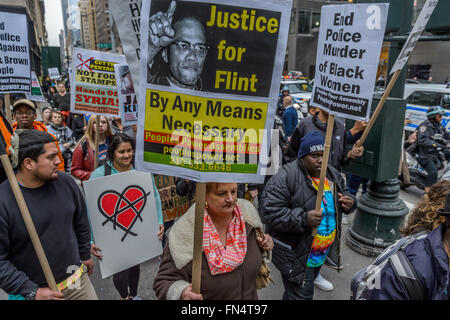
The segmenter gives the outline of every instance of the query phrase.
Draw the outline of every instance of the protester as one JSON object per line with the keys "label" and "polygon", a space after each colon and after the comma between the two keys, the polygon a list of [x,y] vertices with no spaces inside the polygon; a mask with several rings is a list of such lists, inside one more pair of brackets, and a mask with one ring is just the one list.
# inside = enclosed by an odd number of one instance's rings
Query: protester
{"label": "protester", "polygon": [[42,122],[47,126],[50,124],[51,118],[51,114],[52,110],[51,107],[44,107],[41,111],[42,118]]}
{"label": "protester", "polygon": [[[407,224],[403,230],[404,236],[410,236],[422,231],[429,232],[426,236],[419,236],[403,249],[406,258],[411,266],[417,280],[420,292],[424,300],[449,300],[449,280],[450,274],[449,270],[450,248],[450,181],[441,181],[430,187],[429,194],[425,194],[410,216]],[[411,300],[408,289],[403,286],[398,276],[394,271],[390,263],[386,263],[378,275],[380,285],[367,288],[361,293],[362,299],[373,300]],[[410,283],[415,279],[409,279]]]}
{"label": "protester", "polygon": [[70,93],[67,92],[64,83],[60,82],[62,83],[58,83],[57,88],[58,92],[57,93],[54,97],[54,103],[53,107],[58,110],[62,112],[63,116],[63,123],[65,124],[68,122],[70,113],[70,99],[71,101]]}
{"label": "protester", "polygon": [[87,128],[87,123],[89,119],[86,115],[71,112],[69,115],[69,119],[67,125],[73,132],[74,137],[76,141],[79,141],[83,136],[84,135]]}
{"label": "protester", "polygon": [[96,117],[94,116],[89,119],[88,126],[85,134],[78,142],[73,153],[72,159],[71,174],[82,181],[88,180],[91,174],[94,170],[95,162],[95,156],[98,157],[99,166],[103,164],[106,160],[107,152],[109,141],[112,135],[110,127],[106,117],[100,115],[99,134],[99,140],[98,155],[95,155],[95,143],[96,121]]}
{"label": "protester", "polygon": [[283,104],[285,108],[285,111],[283,115],[283,121],[284,133],[285,137],[289,143],[292,134],[298,123],[298,116],[297,111],[293,105],[292,102],[293,102],[292,97],[288,96],[286,96],[283,100]]}
{"label": "protester", "polygon": [[110,123],[111,127],[111,130],[113,134],[119,133],[123,133],[133,138],[136,138],[136,125],[123,125],[120,117],[118,117],[113,119]]}
{"label": "protester", "polygon": [[70,167],[72,155],[71,147],[73,147],[76,143],[71,130],[62,124],[62,115],[60,111],[55,110],[51,112],[51,123],[47,126],[48,132],[52,134],[57,138],[64,161],[65,167],[65,171],[68,172]]}
{"label": "protester", "polygon": [[[345,154],[345,148],[346,144],[351,144],[355,143],[357,138],[365,130],[365,125],[359,121],[355,122],[354,127],[346,132],[344,124],[336,119],[335,119],[334,124],[329,161],[332,166],[339,170],[348,163],[350,159],[362,156],[364,149],[363,147],[357,148],[354,145],[352,150]],[[295,161],[297,156],[300,145],[300,141],[309,131],[318,130],[324,138],[326,134],[327,123],[329,114],[325,111],[317,107],[318,110],[314,116],[302,119],[294,130],[289,144],[285,154],[284,155],[286,162]]]}
{"label": "protester", "polygon": [[195,205],[190,208],[175,224],[170,231],[158,273],[154,281],[153,287],[159,299],[178,300],[208,300],[257,299],[256,284],[256,279],[262,264],[262,249],[271,250],[273,246],[272,238],[266,234],[262,240],[254,229],[263,227],[257,211],[251,203],[243,199],[237,200],[237,183],[208,183],[206,187],[206,202],[204,218],[202,265],[202,280],[200,294],[192,292],[192,270]]}
{"label": "protester", "polygon": [[[348,164],[351,159],[357,158],[362,156],[364,149],[362,146],[358,148],[354,144],[351,150],[346,155],[345,150],[347,144],[353,144],[358,140],[367,125],[360,121],[356,121],[352,129],[346,131],[344,124],[340,119],[335,118],[332,136],[329,160],[329,164],[341,172],[343,166]],[[284,156],[285,162],[296,161],[300,145],[300,141],[308,132],[317,131],[325,138],[329,113],[317,107],[314,117],[308,117],[300,121],[294,131]],[[326,264],[335,269],[341,269],[344,267],[337,263],[338,256],[337,249],[337,244],[334,244],[331,249],[327,257]],[[322,289],[329,290],[333,289],[333,284],[320,276],[316,284]],[[346,216],[343,220],[347,220]]]}
{"label": "protester", "polygon": [[57,91],[55,87],[54,86],[50,86],[48,90],[48,92],[45,96],[48,103],[52,106],[54,106],[55,102],[55,96],[57,93]]}
{"label": "protester", "polygon": [[[134,169],[133,165],[135,149],[135,140],[131,137],[122,133],[117,133],[112,138],[107,150],[108,160],[104,165],[96,169],[92,174],[89,179],[90,180],[110,175],[129,171]],[[113,282],[116,289],[119,293],[121,300],[142,300],[137,296],[140,273],[140,264],[113,275]],[[154,193],[159,225],[159,230],[157,237],[161,240],[164,233],[164,229],[161,202],[158,191]],[[103,256],[98,252],[102,250],[91,241],[91,253],[101,260]],[[157,190],[154,180],[153,175],[151,177],[154,190]]]}
{"label": "protester", "polygon": [[49,289],[44,275],[9,183],[5,181],[0,186],[0,257],[0,288],[11,295],[20,295],[29,300],[37,300],[50,299],[85,300],[98,299],[88,276],[93,272],[93,262],[90,256],[90,232],[84,197],[76,184],[70,176],[58,171],[59,159],[57,155],[59,151],[54,142],[54,138],[47,133],[35,130],[25,130],[15,133],[11,142],[12,146],[11,158],[12,166],[17,169],[17,180],[43,247],[58,288],[61,292],[55,292]]}
{"label": "protester", "polygon": [[[47,127],[43,123],[36,120],[37,116],[36,111],[36,107],[33,102],[27,99],[21,99],[16,101],[13,105],[13,112],[16,122],[11,125],[14,131],[17,129],[30,130],[36,130],[46,132],[48,131]],[[64,162],[63,157],[61,152],[59,151],[58,155],[60,162],[58,166],[58,170],[65,172],[64,166]],[[58,150],[60,150],[58,142],[56,142]],[[57,141],[56,137],[53,138]]]}
{"label": "protester", "polygon": [[[262,198],[262,221],[266,224],[268,232],[273,238],[275,245],[273,252],[273,263],[280,270],[285,290],[283,300],[308,300],[313,298],[314,290],[314,282],[324,262],[332,244],[337,243],[338,264],[340,263],[339,246],[341,236],[340,227],[341,218],[343,213],[348,214],[356,208],[356,197],[347,194],[341,174],[329,164],[324,185],[324,194],[320,211],[316,211],[315,207],[324,147],[324,139],[319,131],[310,131],[302,138],[297,160],[284,165],[267,183]],[[317,227],[318,234],[313,238],[312,230]]]}
{"label": "protester", "polygon": [[429,192],[430,186],[437,182],[438,178],[438,169],[437,164],[439,155],[437,154],[441,148],[444,153],[447,161],[450,161],[450,149],[446,148],[446,143],[450,142],[450,135],[442,124],[443,115],[447,112],[442,107],[438,106],[434,106],[429,108],[426,114],[428,119],[420,124],[417,130],[417,148],[419,156],[418,159],[419,164],[424,168],[428,175],[425,180],[425,192]]}

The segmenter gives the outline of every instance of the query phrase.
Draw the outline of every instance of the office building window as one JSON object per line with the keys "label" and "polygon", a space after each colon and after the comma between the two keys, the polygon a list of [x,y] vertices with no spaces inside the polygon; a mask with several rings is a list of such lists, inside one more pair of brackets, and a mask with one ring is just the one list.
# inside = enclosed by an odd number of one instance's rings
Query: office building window
{"label": "office building window", "polygon": [[318,28],[320,25],[320,12],[316,11],[314,11],[311,9],[299,9],[298,14],[298,33],[305,34],[310,34],[313,28]]}

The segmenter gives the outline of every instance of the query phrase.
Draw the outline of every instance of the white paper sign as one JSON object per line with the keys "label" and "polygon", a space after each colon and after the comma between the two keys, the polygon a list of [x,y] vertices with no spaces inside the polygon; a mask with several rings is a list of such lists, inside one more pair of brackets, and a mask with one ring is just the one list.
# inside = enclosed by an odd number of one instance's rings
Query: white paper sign
{"label": "white paper sign", "polygon": [[408,60],[411,53],[414,49],[419,38],[426,26],[434,10],[438,3],[438,0],[427,0],[420,13],[413,28],[396,61],[389,74],[391,74],[398,70],[402,70]]}
{"label": "white paper sign", "polygon": [[124,55],[115,54],[78,48],[73,48],[71,82],[71,112],[115,117],[119,117],[119,101],[114,65],[117,64],[125,64],[126,60]]}
{"label": "white paper sign", "polygon": [[35,72],[33,71],[31,72],[32,78],[32,85],[31,94],[25,93],[27,99],[37,101],[46,101],[44,97],[41,89],[40,84]]}
{"label": "white paper sign", "polygon": [[56,68],[50,68],[49,67],[48,72],[50,79],[59,79],[60,77],[59,71],[58,68],[54,67]]}
{"label": "white paper sign", "polygon": [[6,12],[0,12],[0,93],[30,93],[31,89],[31,78],[30,59],[28,37],[28,31],[26,15]]}
{"label": "white paper sign", "polygon": [[118,87],[117,90],[119,96],[120,110],[120,114],[122,121],[123,125],[133,125],[137,124],[138,114],[138,109],[137,98],[135,92],[130,70],[128,64],[118,64],[114,65]]}
{"label": "white paper sign", "polygon": [[326,110],[331,114],[357,120],[367,120],[370,116],[371,104],[386,23],[389,4],[378,4],[338,5],[322,6],[316,63],[314,86],[310,105]]}
{"label": "white paper sign", "polygon": [[102,279],[158,256],[162,253],[161,243],[157,237],[159,227],[155,201],[155,192],[150,174],[133,170],[127,172],[108,176],[83,182],[91,225],[96,245],[102,250],[103,259],[99,261]]}

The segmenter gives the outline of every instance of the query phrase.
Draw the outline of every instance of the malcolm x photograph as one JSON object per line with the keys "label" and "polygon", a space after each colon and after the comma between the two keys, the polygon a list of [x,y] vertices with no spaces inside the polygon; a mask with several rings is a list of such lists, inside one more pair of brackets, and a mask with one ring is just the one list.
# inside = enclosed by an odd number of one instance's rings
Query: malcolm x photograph
{"label": "malcolm x photograph", "polygon": [[[277,46],[278,32],[272,34],[248,31],[235,28],[227,27],[229,15],[240,16],[247,13],[250,21],[250,13],[266,17],[279,17],[279,13],[265,10],[252,10],[242,7],[196,2],[157,0],[152,0],[150,10],[149,18],[147,64],[147,83],[152,84],[208,92],[238,94],[257,96],[268,96]],[[237,52],[234,56],[230,53]]]}

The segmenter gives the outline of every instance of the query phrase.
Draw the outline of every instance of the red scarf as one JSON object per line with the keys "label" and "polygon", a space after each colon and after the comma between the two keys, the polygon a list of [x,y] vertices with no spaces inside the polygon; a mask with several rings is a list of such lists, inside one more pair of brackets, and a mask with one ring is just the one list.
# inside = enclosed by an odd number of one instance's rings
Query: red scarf
{"label": "red scarf", "polygon": [[242,217],[239,206],[237,204],[233,212],[233,217],[228,227],[226,238],[226,249],[220,240],[218,232],[211,219],[206,208],[205,210],[204,219],[203,242],[203,250],[206,256],[210,270],[212,275],[220,274],[230,272],[242,264],[247,252],[247,239],[245,223],[244,219]]}

